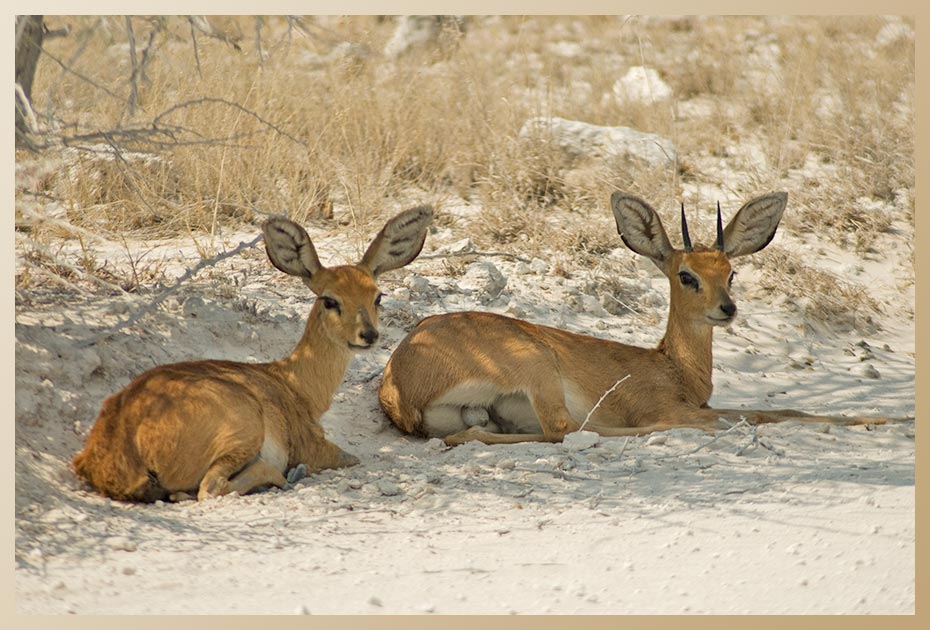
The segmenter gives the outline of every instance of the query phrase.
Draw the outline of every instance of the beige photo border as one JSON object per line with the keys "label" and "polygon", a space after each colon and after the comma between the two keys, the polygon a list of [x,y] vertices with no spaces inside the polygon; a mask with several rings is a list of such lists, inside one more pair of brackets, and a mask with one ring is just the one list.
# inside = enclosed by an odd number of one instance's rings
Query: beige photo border
{"label": "beige photo border", "polygon": [[[129,6],[134,14],[298,14],[502,14],[694,14],[851,15],[906,14],[916,16],[917,118],[918,122],[916,208],[930,201],[924,178],[927,174],[929,102],[928,94],[926,29],[930,26],[930,11],[927,0],[833,0],[765,2],[750,3],[734,0],[665,1],[545,0],[513,2],[480,0],[375,2],[362,0],[304,2],[288,1],[261,2],[234,0],[223,2],[114,2],[107,0],[84,2],[29,2],[15,0],[5,24],[4,64],[11,75],[13,67],[14,15],[28,13],[57,14],[124,14]],[[881,627],[916,628],[928,606],[925,570],[926,543],[918,533],[915,597],[917,615],[897,617],[811,617],[661,616],[655,617],[589,616],[568,618],[543,616],[364,616],[282,617],[225,616],[220,618],[159,616],[24,616],[15,613],[14,512],[14,482],[2,489],[10,538],[4,537],[4,555],[11,563],[1,583],[5,597],[0,615],[5,628],[79,628],[98,630],[105,628],[146,628],[201,629],[207,624],[222,624],[222,630],[271,626],[276,630],[295,627],[343,630],[367,628],[464,630],[527,627],[537,630],[640,627],[675,628],[681,627],[742,628],[749,624],[760,630],[798,624],[802,627],[856,629]],[[9,245],[1,250],[3,275],[2,306],[11,318],[7,335],[3,335],[2,392],[9,397],[15,396],[15,339],[12,328],[15,321],[14,279],[15,259],[14,236],[14,203],[1,212],[0,225]],[[4,199],[14,201],[14,132],[9,118],[3,164]],[[927,286],[920,281],[930,250],[916,250],[917,284],[917,320],[927,311]],[[926,373],[917,367],[916,409],[925,409],[928,399]],[[926,506],[920,484],[916,484],[918,532],[926,533]],[[915,210],[916,238],[921,243],[930,238],[930,226]],[[917,355],[925,355],[930,334],[915,325]],[[8,445],[15,445],[15,412],[12,404],[7,406]],[[10,480],[15,480],[15,457],[6,462]],[[917,478],[923,460],[919,444],[917,448]]]}

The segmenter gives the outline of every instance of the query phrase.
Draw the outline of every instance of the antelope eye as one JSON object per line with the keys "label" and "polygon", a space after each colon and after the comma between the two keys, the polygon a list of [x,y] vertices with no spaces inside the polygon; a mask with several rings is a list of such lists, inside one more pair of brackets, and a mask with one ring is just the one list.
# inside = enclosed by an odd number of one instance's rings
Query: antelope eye
{"label": "antelope eye", "polygon": [[736,272],[731,272],[731,273],[728,279],[728,285],[731,286],[736,276]]}
{"label": "antelope eye", "polygon": [[375,299],[374,303],[376,307],[380,307],[381,305],[383,294],[378,294],[376,298]]}
{"label": "antelope eye", "polygon": [[696,291],[699,287],[699,283],[696,277],[687,272],[683,271],[678,273],[681,284],[684,286],[693,287]]}
{"label": "antelope eye", "polygon": [[332,298],[323,296],[322,299],[323,305],[326,309],[333,310],[339,312],[340,308],[338,301]]}

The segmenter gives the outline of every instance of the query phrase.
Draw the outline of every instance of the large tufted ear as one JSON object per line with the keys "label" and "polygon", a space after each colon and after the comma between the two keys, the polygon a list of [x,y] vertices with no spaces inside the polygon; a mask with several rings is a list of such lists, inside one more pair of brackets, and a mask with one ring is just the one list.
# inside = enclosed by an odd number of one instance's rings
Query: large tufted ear
{"label": "large tufted ear", "polygon": [[773,239],[787,203],[787,192],[775,192],[750,200],[740,209],[723,231],[724,250],[730,258],[751,254],[761,250]]}
{"label": "large tufted ear", "polygon": [[633,251],[650,259],[664,272],[669,258],[674,250],[662,225],[660,217],[647,203],[637,197],[620,192],[614,192],[611,196],[611,205],[619,233],[625,245]]}
{"label": "large tufted ear", "polygon": [[272,217],[263,226],[264,240],[268,257],[274,266],[285,273],[310,280],[314,274],[322,268],[316,251],[307,233],[301,226],[290,220],[282,217]]}
{"label": "large tufted ear", "polygon": [[358,265],[365,267],[376,277],[386,271],[403,267],[412,261],[421,251],[425,241],[427,230],[433,216],[433,208],[427,205],[422,205],[403,212],[389,220],[372,242]]}

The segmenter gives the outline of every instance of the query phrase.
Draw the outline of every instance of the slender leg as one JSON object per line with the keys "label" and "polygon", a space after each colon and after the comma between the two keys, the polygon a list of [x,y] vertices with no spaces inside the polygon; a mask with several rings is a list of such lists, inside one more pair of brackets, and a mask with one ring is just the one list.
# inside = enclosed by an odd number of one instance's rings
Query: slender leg
{"label": "slender leg", "polygon": [[243,468],[241,458],[223,457],[213,463],[200,482],[200,488],[197,493],[197,500],[202,501],[210,497],[216,497],[233,492],[244,494],[260,486],[270,483],[282,488],[286,485],[284,475],[261,458],[257,459]]}
{"label": "slender leg", "polygon": [[553,439],[543,434],[503,434],[490,432],[478,427],[472,427],[464,431],[447,436],[444,440],[445,444],[449,446],[455,446],[463,444],[470,441],[479,441],[486,444],[513,444],[527,442],[559,442],[563,438]]}
{"label": "slender leg", "polygon": [[771,410],[763,409],[708,409],[702,411],[733,421],[737,421],[743,416],[750,424],[760,424],[793,421],[808,423],[821,423],[846,426],[857,425],[875,425],[912,420],[908,418],[866,417],[820,416],[790,409]]}
{"label": "slender leg", "polygon": [[262,486],[270,484],[274,485],[280,488],[286,487],[287,482],[282,473],[264,460],[260,458],[229,480],[228,487],[228,492],[236,492],[243,495]]}

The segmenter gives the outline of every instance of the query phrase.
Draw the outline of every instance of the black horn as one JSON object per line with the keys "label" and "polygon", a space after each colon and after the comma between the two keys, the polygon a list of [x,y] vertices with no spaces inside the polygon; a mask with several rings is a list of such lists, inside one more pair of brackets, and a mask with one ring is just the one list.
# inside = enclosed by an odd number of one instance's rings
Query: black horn
{"label": "black horn", "polygon": [[717,203],[717,234],[716,249],[720,251],[724,251],[724,238],[720,205],[719,200]]}
{"label": "black horn", "polygon": [[692,252],[692,245],[689,234],[684,210],[684,205],[682,201],[681,208],[681,228],[685,252]]}

